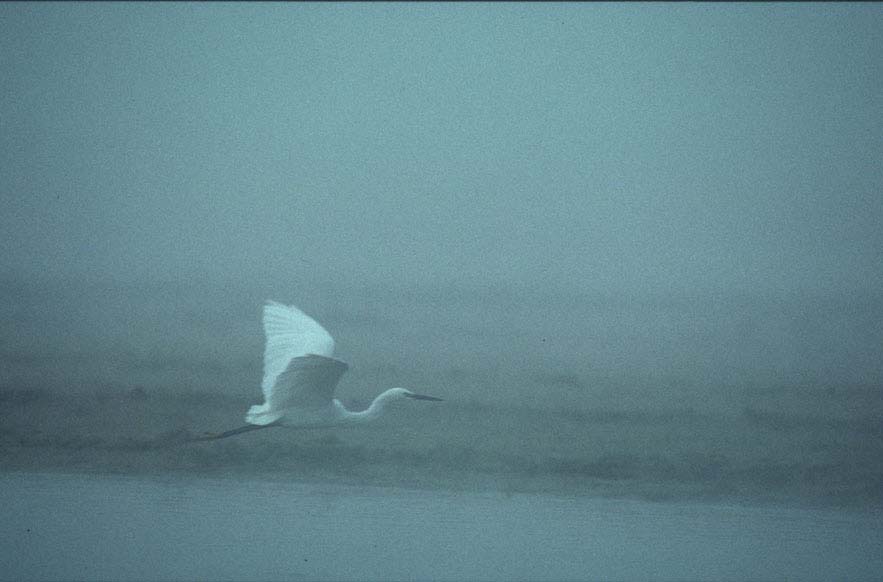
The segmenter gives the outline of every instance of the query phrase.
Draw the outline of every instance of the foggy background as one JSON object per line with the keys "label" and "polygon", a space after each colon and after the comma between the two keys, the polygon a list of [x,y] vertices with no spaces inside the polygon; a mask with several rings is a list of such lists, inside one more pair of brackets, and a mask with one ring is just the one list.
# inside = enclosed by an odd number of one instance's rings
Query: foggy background
{"label": "foggy background", "polygon": [[[771,429],[798,425],[828,457],[812,457],[803,449],[784,451],[786,461],[821,463],[851,449],[867,495],[880,500],[883,396],[883,195],[883,59],[883,9],[877,5],[545,4],[5,4],[0,5],[0,293],[0,382],[9,402],[25,403],[20,392],[214,394],[237,398],[231,422],[260,397],[261,305],[267,298],[298,305],[328,328],[351,369],[339,387],[343,399],[360,404],[390,385],[406,385],[453,403],[568,412],[718,414]],[[635,430],[612,417],[611,442]],[[728,458],[698,427],[691,439]],[[194,429],[214,428],[196,413],[179,421]],[[735,448],[746,426],[727,426],[727,438]],[[39,423],[25,414],[6,435]],[[561,422],[550,416],[537,422],[546,429]]]}
{"label": "foggy background", "polygon": [[263,282],[281,286],[289,281],[333,279],[338,285],[467,282],[634,294],[832,293],[880,291],[883,210],[880,121],[883,116],[883,62],[877,57],[883,34],[883,14],[878,6],[460,5],[10,5],[2,7],[2,107],[3,271],[10,276],[47,273],[81,279]]}

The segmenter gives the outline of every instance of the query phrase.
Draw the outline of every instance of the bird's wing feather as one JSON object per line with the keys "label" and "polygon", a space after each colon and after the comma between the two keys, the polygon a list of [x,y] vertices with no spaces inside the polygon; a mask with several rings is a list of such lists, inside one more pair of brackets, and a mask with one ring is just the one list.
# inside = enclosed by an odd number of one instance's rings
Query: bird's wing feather
{"label": "bird's wing feather", "polygon": [[286,370],[277,377],[271,396],[266,399],[272,410],[280,411],[292,408],[308,408],[327,407],[332,400],[334,391],[342,375],[348,368],[347,364],[339,360],[318,355],[313,354],[292,359]]}
{"label": "bird's wing feather", "polygon": [[317,322],[295,307],[268,301],[263,310],[263,323],[266,339],[264,355],[264,374],[262,382],[262,388],[266,402],[270,402],[277,377],[286,370],[293,359],[311,354],[330,358],[334,350],[334,341],[330,334]]}

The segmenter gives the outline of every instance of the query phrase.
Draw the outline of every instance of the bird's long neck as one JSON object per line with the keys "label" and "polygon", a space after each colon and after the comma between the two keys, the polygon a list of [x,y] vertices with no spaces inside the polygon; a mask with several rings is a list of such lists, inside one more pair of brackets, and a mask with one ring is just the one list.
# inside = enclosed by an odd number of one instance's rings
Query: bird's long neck
{"label": "bird's long neck", "polygon": [[362,411],[351,411],[345,408],[339,401],[335,401],[342,413],[342,417],[346,420],[352,422],[368,422],[376,419],[381,416],[387,404],[392,400],[393,390],[387,390],[376,397],[368,408]]}

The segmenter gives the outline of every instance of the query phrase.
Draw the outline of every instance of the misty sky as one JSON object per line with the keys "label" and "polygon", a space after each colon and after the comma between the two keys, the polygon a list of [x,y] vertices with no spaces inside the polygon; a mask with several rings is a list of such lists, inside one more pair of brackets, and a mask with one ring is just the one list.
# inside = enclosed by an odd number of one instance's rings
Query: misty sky
{"label": "misty sky", "polygon": [[0,273],[126,280],[162,279],[255,280],[326,278],[348,281],[491,281],[585,290],[690,291],[879,290],[883,284],[883,58],[883,5],[543,4],[82,4],[2,3],[0,7],[0,229],[4,245]]}

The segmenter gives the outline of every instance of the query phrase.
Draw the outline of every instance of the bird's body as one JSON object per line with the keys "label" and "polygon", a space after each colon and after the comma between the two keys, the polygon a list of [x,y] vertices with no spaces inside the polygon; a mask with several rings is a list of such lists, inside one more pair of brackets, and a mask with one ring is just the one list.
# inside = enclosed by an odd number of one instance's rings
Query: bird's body
{"label": "bird's body", "polygon": [[263,310],[263,324],[266,337],[262,386],[264,403],[250,407],[245,417],[247,426],[197,440],[211,440],[273,426],[316,428],[369,422],[379,417],[390,402],[403,398],[438,401],[442,399],[416,394],[403,388],[392,388],[377,396],[367,410],[361,411],[350,411],[338,400],[332,397],[341,377],[348,368],[347,364],[333,357],[335,344],[331,335],[314,320],[295,307],[268,301]]}

